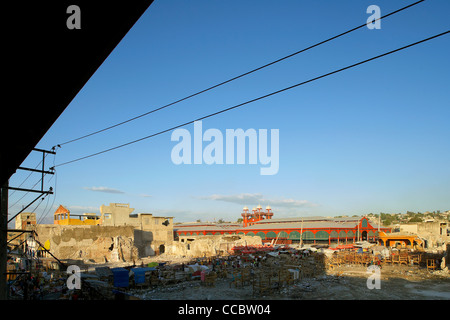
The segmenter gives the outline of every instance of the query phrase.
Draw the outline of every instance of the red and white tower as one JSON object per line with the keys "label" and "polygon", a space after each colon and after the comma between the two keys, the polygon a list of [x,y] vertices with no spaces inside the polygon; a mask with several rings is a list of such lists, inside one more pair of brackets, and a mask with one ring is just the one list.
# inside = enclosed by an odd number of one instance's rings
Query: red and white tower
{"label": "red and white tower", "polygon": [[272,210],[270,206],[267,206],[266,209],[267,212],[264,212],[262,207],[263,206],[259,205],[258,206],[253,208],[251,214],[249,211],[248,207],[245,206],[243,209],[243,213],[241,215],[243,218],[243,227],[251,226],[255,223],[264,219],[271,219],[273,215],[273,214]]}

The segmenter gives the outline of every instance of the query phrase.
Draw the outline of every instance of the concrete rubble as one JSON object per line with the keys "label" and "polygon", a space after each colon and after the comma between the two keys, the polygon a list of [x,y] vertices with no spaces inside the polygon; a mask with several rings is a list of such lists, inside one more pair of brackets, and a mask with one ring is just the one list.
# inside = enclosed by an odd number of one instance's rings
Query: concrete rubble
{"label": "concrete rubble", "polygon": [[[234,236],[208,236],[194,240],[190,238],[168,247],[165,253],[154,257],[138,258],[138,250],[127,237],[116,236],[112,237],[100,237],[93,242],[90,249],[78,253],[78,260],[71,260],[79,265],[81,272],[81,289],[69,289],[67,285],[68,275],[62,266],[57,270],[48,266],[40,268],[40,272],[28,277],[19,274],[10,284],[10,295],[12,299],[21,299],[25,296],[36,299],[232,299],[400,299],[418,298],[449,299],[445,292],[450,292],[450,278],[448,268],[449,246],[443,251],[437,253],[421,251],[401,250],[379,246],[366,242],[337,247],[318,245],[286,245],[274,246],[261,244],[260,237]],[[369,276],[367,267],[379,266],[384,290],[369,290],[366,283]],[[435,267],[431,269],[426,266],[432,259]],[[99,256],[103,257],[102,261],[97,260]]]}
{"label": "concrete rubble", "polygon": [[174,241],[172,245],[168,247],[167,254],[175,256],[186,257],[207,257],[216,256],[220,254],[226,254],[233,246],[252,245],[261,245],[262,243],[261,238],[252,236],[212,235],[210,236],[204,236],[195,238],[185,237],[178,241]]}

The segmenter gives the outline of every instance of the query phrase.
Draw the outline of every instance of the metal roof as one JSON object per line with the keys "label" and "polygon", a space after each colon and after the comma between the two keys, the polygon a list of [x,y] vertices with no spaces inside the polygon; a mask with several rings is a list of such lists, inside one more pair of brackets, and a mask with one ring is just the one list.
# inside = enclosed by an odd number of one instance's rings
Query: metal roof
{"label": "metal roof", "polygon": [[[174,228],[175,231],[191,232],[202,231],[210,232],[217,231],[239,232],[244,231],[267,230],[294,229],[298,230],[323,229],[356,229],[360,220],[364,217],[349,217],[339,218],[314,216],[316,217],[295,217],[287,218],[265,219],[257,222],[251,226],[243,227],[239,224],[227,224],[201,223],[193,223],[181,225],[175,225]],[[368,221],[372,228],[375,229],[379,228],[378,224]]]}
{"label": "metal roof", "polygon": [[318,216],[314,216],[312,217],[298,217],[282,218],[266,219],[256,222],[256,224],[266,224],[279,223],[296,222],[294,223],[300,222],[301,224],[302,220],[304,223],[309,222],[314,222],[312,221],[319,222],[355,222],[359,221],[364,217],[346,217],[342,218],[328,217]]}
{"label": "metal roof", "polygon": [[234,231],[241,228],[241,226],[229,226],[231,225],[221,226],[220,224],[214,225],[209,225],[201,224],[203,225],[198,225],[184,226],[180,228],[180,226],[174,226],[174,231],[192,232],[195,231]]}
{"label": "metal roof", "polygon": [[241,229],[244,230],[257,230],[280,229],[299,229],[299,230],[303,227],[304,230],[311,229],[318,229],[341,228],[355,228],[358,224],[355,222],[350,222],[346,223],[330,221],[305,221],[303,222],[288,222],[257,224],[252,225]]}

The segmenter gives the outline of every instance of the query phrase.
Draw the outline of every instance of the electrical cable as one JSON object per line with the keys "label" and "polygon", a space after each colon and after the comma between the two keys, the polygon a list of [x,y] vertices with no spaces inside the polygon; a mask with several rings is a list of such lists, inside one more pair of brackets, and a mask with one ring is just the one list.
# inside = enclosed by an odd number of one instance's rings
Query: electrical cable
{"label": "electrical cable", "polygon": [[310,46],[264,65],[252,70],[207,88],[185,97],[170,103],[147,112],[129,119],[80,137],[58,144],[57,146],[61,146],[65,144],[71,143],[100,133],[114,128],[143,117],[166,108],[174,105],[191,98],[216,88],[265,68],[287,59],[321,45],[338,38],[364,27],[371,23],[377,21],[395,14],[418,4],[426,0],[421,0],[404,7],[387,14],[379,18],[356,27]]}
{"label": "electrical cable", "polygon": [[[8,209],[10,209],[16,205],[18,203],[26,196],[30,193],[30,191],[26,191],[23,196],[19,199],[13,204],[8,206]],[[42,177],[29,189],[33,189],[37,184],[41,182],[43,178]],[[46,175],[45,173],[44,176]]]}
{"label": "electrical cable", "polygon": [[[36,172],[34,172],[30,172],[27,177],[23,180],[21,184],[16,187],[19,188],[29,179],[29,177],[34,173]],[[10,198],[17,190],[12,190],[12,191],[9,195]],[[36,168],[42,163],[42,159],[38,164],[34,169],[38,169]]]}
{"label": "electrical cable", "polygon": [[[46,182],[49,183],[53,178],[54,177],[55,178],[53,190],[53,200],[51,205],[48,209],[48,211],[46,211],[48,204],[48,199],[50,198],[47,198],[47,202],[46,206],[43,211],[43,213],[38,222],[37,223],[39,224],[44,221],[48,214],[52,209],[56,199],[57,185],[57,172],[58,171],[54,170],[54,175]],[[56,155],[55,153],[53,160],[53,166],[55,166],[55,163]]]}
{"label": "electrical cable", "polygon": [[101,151],[79,158],[59,164],[52,168],[65,165],[89,158],[98,155],[117,149],[142,141],[170,131],[204,119],[206,119],[217,115],[243,106],[266,98],[280,93],[300,86],[329,76],[355,67],[363,64],[414,46],[450,33],[450,30],[438,34],[430,37],[410,44],[402,47],[376,56],[342,68],[302,82],[293,85],[273,92],[233,106],[184,123],[144,137],[136,140]]}

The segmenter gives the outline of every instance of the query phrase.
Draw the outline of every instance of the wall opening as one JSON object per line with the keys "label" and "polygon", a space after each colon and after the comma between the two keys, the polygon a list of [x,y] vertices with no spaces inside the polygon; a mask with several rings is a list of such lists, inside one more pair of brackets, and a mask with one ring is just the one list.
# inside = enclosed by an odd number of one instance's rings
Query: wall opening
{"label": "wall opening", "polygon": [[363,231],[361,235],[362,237],[362,241],[366,241],[367,239],[367,231]]}

